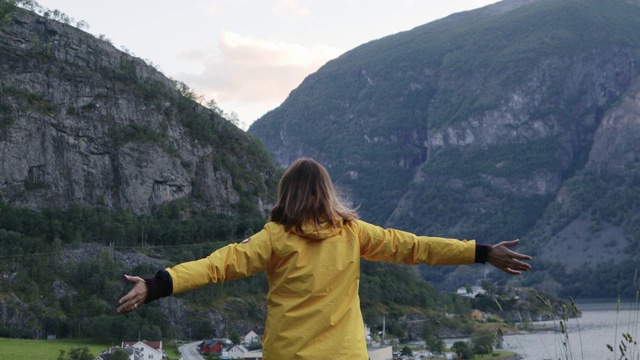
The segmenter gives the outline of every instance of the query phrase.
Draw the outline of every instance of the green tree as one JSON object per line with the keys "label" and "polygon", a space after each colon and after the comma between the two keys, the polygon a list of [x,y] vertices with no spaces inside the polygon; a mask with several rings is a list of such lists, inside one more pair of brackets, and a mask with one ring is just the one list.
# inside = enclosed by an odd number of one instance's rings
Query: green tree
{"label": "green tree", "polygon": [[229,335],[229,340],[234,344],[240,344],[241,340],[239,335],[237,331],[234,328]]}
{"label": "green tree", "polygon": [[401,351],[401,355],[406,356],[413,356],[413,354],[412,349],[408,346],[404,346]]}
{"label": "green tree", "polygon": [[223,114],[223,110],[220,108],[215,100],[211,99],[212,100],[207,101],[206,105],[210,110],[219,115],[221,115]]}
{"label": "green tree", "polygon": [[490,354],[493,350],[493,346],[495,342],[496,338],[494,332],[487,330],[482,330],[474,332],[471,336],[471,340],[473,352],[476,354]]}
{"label": "green tree", "polygon": [[67,354],[64,350],[60,350],[59,356],[57,360],[93,360],[94,357],[86,346],[81,348],[71,348]]}
{"label": "green tree", "polygon": [[495,296],[497,293],[497,286],[494,282],[487,280],[482,280],[481,283],[481,287],[486,291],[488,296],[491,297]]}
{"label": "green tree", "polygon": [[215,337],[213,325],[211,323],[207,318],[203,317],[197,317],[193,316],[191,321],[191,325],[192,331],[191,336],[195,338],[201,338],[205,339]]}
{"label": "green tree", "polygon": [[255,341],[255,340],[250,343],[251,344],[246,345],[246,348],[250,351],[262,349],[262,345],[261,341]]}
{"label": "green tree", "polygon": [[228,121],[229,121],[233,124],[239,127],[241,124],[239,117],[239,115],[235,112],[232,111],[231,114],[230,114],[226,117]]}
{"label": "green tree", "polygon": [[444,340],[440,339],[435,336],[435,331],[433,327],[433,321],[427,321],[423,327],[422,332],[422,337],[426,344],[427,349],[431,352],[435,354],[442,354],[445,349],[445,345]]}
{"label": "green tree", "polygon": [[115,351],[110,359],[113,360],[130,360],[129,356],[124,350],[120,349],[116,349],[116,351]]}
{"label": "green tree", "polygon": [[2,25],[8,22],[9,20],[8,14],[12,11],[14,10],[15,6],[16,6],[14,1],[10,1],[0,0],[0,25]]}
{"label": "green tree", "polygon": [[433,336],[426,339],[425,340],[427,349],[434,354],[441,354],[444,352],[445,348],[445,343],[443,339],[434,337]]}
{"label": "green tree", "polygon": [[452,344],[451,350],[454,351],[459,359],[470,359],[473,357],[473,353],[469,345],[466,341],[457,341]]}

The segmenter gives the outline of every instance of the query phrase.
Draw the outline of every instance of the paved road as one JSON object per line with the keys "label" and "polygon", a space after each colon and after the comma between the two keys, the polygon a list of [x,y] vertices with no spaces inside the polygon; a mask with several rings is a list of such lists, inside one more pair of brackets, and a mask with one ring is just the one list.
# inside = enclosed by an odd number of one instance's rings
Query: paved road
{"label": "paved road", "polygon": [[204,360],[204,359],[200,354],[198,348],[198,344],[202,343],[201,342],[201,341],[198,341],[186,344],[185,344],[179,347],[178,350],[180,351],[182,360]]}

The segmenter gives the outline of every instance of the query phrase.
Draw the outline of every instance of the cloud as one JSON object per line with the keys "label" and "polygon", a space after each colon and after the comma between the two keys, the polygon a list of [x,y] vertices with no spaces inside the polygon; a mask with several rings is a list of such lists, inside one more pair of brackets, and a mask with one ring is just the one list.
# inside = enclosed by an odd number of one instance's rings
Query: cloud
{"label": "cloud", "polygon": [[218,3],[211,3],[208,7],[208,11],[209,15],[218,15],[220,12],[220,4]]}
{"label": "cloud", "polygon": [[188,84],[198,94],[208,99],[214,99],[225,112],[237,111],[244,122],[256,120],[243,118],[242,109],[225,108],[225,104],[247,104],[255,107],[261,104],[269,110],[275,107],[285,100],[290,91],[297,87],[306,76],[314,72],[328,61],[336,57],[342,52],[338,49],[325,46],[313,46],[309,47],[277,40],[267,40],[226,31],[221,34],[216,47],[211,46],[205,50],[201,49],[181,52],[180,57],[197,65],[200,71],[178,74],[175,78]]}
{"label": "cloud", "polygon": [[307,17],[309,14],[309,9],[301,5],[299,0],[279,0],[273,5],[272,9],[274,14],[279,17],[288,19],[297,20]]}
{"label": "cloud", "polygon": [[474,5],[474,8],[482,7],[496,2],[499,0],[475,0],[473,1]]}

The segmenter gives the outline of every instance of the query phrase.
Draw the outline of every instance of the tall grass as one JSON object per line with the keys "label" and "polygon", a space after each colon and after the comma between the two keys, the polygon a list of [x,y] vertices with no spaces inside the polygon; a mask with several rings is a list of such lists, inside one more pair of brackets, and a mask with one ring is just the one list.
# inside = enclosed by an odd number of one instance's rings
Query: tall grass
{"label": "tall grass", "polygon": [[[538,300],[542,302],[544,306],[549,312],[552,322],[553,330],[557,332],[556,339],[559,345],[559,353],[554,356],[548,351],[547,344],[543,344],[547,354],[550,359],[568,360],[581,360],[585,358],[584,349],[578,316],[581,312],[572,297],[569,298],[570,305],[564,304],[555,307],[549,300],[537,295]],[[638,326],[640,315],[640,291],[636,289],[635,301],[631,302],[629,306],[628,319],[628,324],[626,329],[621,329],[621,299],[618,295],[616,302],[616,313],[613,340],[613,344],[605,344],[608,349],[612,354],[614,360],[640,360],[640,352],[637,341],[639,328]],[[579,343],[572,343],[570,336],[570,327],[568,326],[570,321],[575,322],[575,329],[576,329]],[[636,270],[633,281],[634,288],[637,287],[637,282],[638,270]],[[575,342],[575,335],[572,340]],[[526,360],[526,354],[523,354]]]}
{"label": "tall grass", "polygon": [[[576,318],[580,312],[571,297],[571,307],[569,308],[564,304],[561,305],[561,315],[560,319],[557,319],[556,310],[549,300],[545,299],[538,295],[535,297],[542,302],[544,306],[548,309],[553,323],[553,329],[560,329],[559,340],[562,346],[562,358],[566,360],[574,360],[573,352],[571,347],[569,333],[567,325],[572,313]],[[582,344],[580,346],[582,349]]]}
{"label": "tall grass", "polygon": [[[618,318],[620,311],[620,297],[618,297],[616,307],[616,328],[614,341],[613,345],[607,343],[607,348],[613,353],[614,359],[625,360],[640,359],[640,354],[638,351],[638,345],[637,341],[638,333],[638,313],[640,312],[639,301],[639,291],[636,289],[635,303],[630,304],[629,319],[629,324],[626,332],[621,333],[622,338],[619,343],[617,338],[618,332]],[[634,288],[637,288],[637,283],[638,271],[637,268],[634,275],[633,284]]]}

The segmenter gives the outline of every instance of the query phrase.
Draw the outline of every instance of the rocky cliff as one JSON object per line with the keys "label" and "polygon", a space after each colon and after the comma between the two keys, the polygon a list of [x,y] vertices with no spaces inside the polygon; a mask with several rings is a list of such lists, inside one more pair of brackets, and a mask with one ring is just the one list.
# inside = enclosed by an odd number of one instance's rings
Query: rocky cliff
{"label": "rocky cliff", "polygon": [[[0,243],[3,249],[0,264],[0,336],[42,338],[49,334],[63,336],[126,337],[133,327],[152,337],[161,337],[160,326],[167,336],[181,337],[185,334],[228,334],[231,322],[238,330],[262,319],[233,319],[242,312],[228,311],[232,318],[222,319],[221,310],[193,311],[190,298],[167,299],[145,310],[148,319],[115,317],[116,299],[128,290],[120,274],[133,271],[147,277],[169,264],[161,256],[174,257],[171,262],[194,258],[193,246],[161,254],[147,245],[209,242],[197,256],[201,256],[260,227],[274,199],[277,168],[259,142],[213,111],[198,104],[196,95],[185,85],[168,78],[150,65],[79,29],[16,7],[4,17],[7,3],[1,1],[0,18],[0,207]],[[194,319],[215,318],[215,324],[206,323],[199,333],[194,329]],[[40,232],[51,225],[57,229],[49,235]],[[144,256],[130,244],[145,246]],[[227,303],[238,303],[237,299],[220,301],[225,307]],[[86,231],[94,228],[96,237]]]}
{"label": "rocky cliff", "polygon": [[0,200],[11,204],[33,208],[65,207],[72,203],[88,207],[99,206],[130,211],[136,214],[148,213],[153,206],[183,198],[197,199],[204,206],[225,213],[234,213],[241,198],[245,197],[257,207],[265,208],[270,190],[265,183],[274,176],[275,171],[264,151],[247,134],[191,99],[192,93],[181,84],[168,78],[140,59],[118,50],[109,43],[98,39],[80,30],[17,8],[0,28]]}

